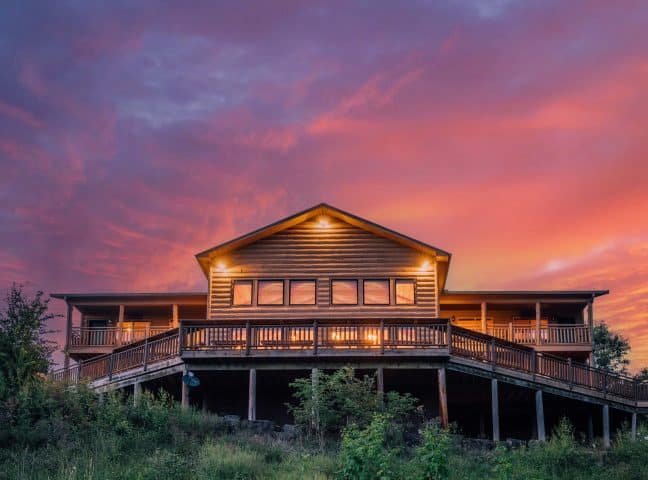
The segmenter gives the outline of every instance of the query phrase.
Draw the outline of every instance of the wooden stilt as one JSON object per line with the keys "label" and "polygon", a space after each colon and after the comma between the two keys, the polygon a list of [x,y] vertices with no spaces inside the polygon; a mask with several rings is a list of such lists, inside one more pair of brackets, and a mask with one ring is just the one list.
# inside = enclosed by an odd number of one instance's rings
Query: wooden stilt
{"label": "wooden stilt", "polygon": [[438,368],[438,381],[439,403],[439,413],[441,421],[442,428],[448,428],[449,423],[448,412],[447,396],[446,381],[446,371],[445,367]]}
{"label": "wooden stilt", "polygon": [[139,403],[141,398],[142,392],[142,387],[141,382],[135,382],[134,385],[133,402],[136,407]]}
{"label": "wooden stilt", "polygon": [[181,382],[181,407],[185,409],[189,407],[189,386],[183,382]]}
{"label": "wooden stilt", "polygon": [[543,394],[541,390],[537,390],[535,394],[536,413],[537,435],[537,439],[542,442],[546,441],[545,423],[544,414],[543,398]]}
{"label": "wooden stilt", "polygon": [[257,373],[255,368],[251,368],[249,371],[249,389],[248,412],[248,420],[252,421],[256,421],[256,377]]}
{"label": "wooden stilt", "polygon": [[610,448],[610,432],[609,411],[609,407],[607,404],[603,406],[602,416],[603,422],[603,444],[605,448]]}
{"label": "wooden stilt", "polygon": [[498,442],[500,439],[500,435],[498,395],[498,381],[495,379],[491,379],[491,389],[492,423],[492,427],[493,441]]}
{"label": "wooden stilt", "polygon": [[377,380],[377,393],[382,396],[384,393],[384,371],[383,367],[379,367],[376,374]]}
{"label": "wooden stilt", "polygon": [[630,431],[631,439],[632,441],[636,441],[637,435],[637,414],[636,412],[632,412],[631,417],[631,433]]}

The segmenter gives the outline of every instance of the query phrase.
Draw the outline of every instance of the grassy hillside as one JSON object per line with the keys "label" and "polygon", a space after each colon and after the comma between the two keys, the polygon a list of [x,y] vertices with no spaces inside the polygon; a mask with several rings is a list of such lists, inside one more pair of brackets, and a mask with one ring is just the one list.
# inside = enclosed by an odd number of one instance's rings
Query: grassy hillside
{"label": "grassy hillside", "polygon": [[406,444],[393,435],[388,417],[378,414],[367,426],[347,428],[340,443],[333,440],[322,450],[306,438],[288,441],[244,431],[232,431],[228,423],[219,417],[190,410],[184,411],[167,399],[143,398],[138,407],[116,395],[107,396],[101,404],[98,397],[83,387],[73,388],[39,382],[22,389],[18,396],[4,405],[0,413],[0,479],[133,479],[178,480],[198,478],[223,479],[379,478],[522,479],[648,479],[648,438],[632,443],[621,434],[610,453],[581,445],[572,438],[568,424],[564,424],[546,445],[510,451],[503,447],[488,451],[469,451],[454,445],[452,437],[436,428],[426,429],[422,438],[413,444]]}

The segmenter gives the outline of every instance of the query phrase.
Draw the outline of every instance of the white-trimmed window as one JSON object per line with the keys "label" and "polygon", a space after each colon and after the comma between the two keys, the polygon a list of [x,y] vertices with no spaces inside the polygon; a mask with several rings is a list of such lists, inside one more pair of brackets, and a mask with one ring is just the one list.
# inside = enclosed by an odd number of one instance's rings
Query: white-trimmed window
{"label": "white-trimmed window", "polygon": [[290,305],[315,305],[316,301],[316,284],[315,280],[291,280],[290,282],[289,301]]}
{"label": "white-trimmed window", "polygon": [[377,280],[364,280],[363,285],[363,301],[365,305],[389,305],[390,301],[389,288],[389,280],[385,279],[381,279]]}
{"label": "white-trimmed window", "polygon": [[258,292],[257,305],[284,305],[284,280],[258,280]]}

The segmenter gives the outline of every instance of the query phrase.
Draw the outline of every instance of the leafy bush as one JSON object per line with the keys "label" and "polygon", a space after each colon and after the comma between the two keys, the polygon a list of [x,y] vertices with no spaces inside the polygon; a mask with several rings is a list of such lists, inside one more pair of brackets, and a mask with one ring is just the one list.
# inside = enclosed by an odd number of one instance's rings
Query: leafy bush
{"label": "leafy bush", "polygon": [[445,480],[449,478],[449,459],[451,451],[451,440],[447,431],[440,428],[437,423],[432,423],[421,429],[421,445],[417,448],[413,459],[414,467],[414,477],[418,480]]}
{"label": "leafy bush", "polygon": [[390,446],[388,440],[391,419],[383,414],[375,414],[368,426],[361,428],[353,423],[343,430],[339,457],[340,467],[338,474],[339,478],[356,480],[389,479],[397,478],[395,467],[400,449]]}
{"label": "leafy bush", "polygon": [[[392,419],[392,423],[399,427],[407,426],[410,419],[416,410],[417,400],[409,394],[402,395],[396,392],[389,392],[382,398],[375,391],[373,378],[368,376],[356,378],[354,368],[346,367],[329,374],[320,371],[315,379],[309,378],[296,379],[291,385],[296,404],[287,406],[293,415],[296,423],[306,432],[316,438],[323,448],[326,436],[336,436],[347,426],[354,424],[360,428],[367,427],[377,413],[382,413]],[[398,427],[393,433],[403,430]]]}

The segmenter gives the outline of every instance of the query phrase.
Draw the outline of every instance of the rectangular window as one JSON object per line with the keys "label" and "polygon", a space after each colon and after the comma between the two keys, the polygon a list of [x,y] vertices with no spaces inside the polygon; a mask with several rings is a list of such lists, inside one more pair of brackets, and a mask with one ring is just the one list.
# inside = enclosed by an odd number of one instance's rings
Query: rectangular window
{"label": "rectangular window", "polygon": [[315,297],[316,285],[315,280],[290,280],[290,305],[316,305]]}
{"label": "rectangular window", "polygon": [[395,282],[395,290],[396,304],[405,305],[411,305],[415,304],[415,281],[411,279],[396,279]]}
{"label": "rectangular window", "polygon": [[357,280],[334,280],[331,282],[332,286],[332,303],[335,305],[357,305],[358,301],[358,285]]}
{"label": "rectangular window", "polygon": [[284,284],[283,280],[259,280],[258,285],[258,305],[284,305]]}
{"label": "rectangular window", "polygon": [[232,304],[236,306],[247,306],[252,305],[252,280],[235,280],[233,283],[233,299]]}
{"label": "rectangular window", "polygon": [[390,303],[389,296],[389,280],[364,280],[363,285],[364,304],[369,305],[387,305]]}

